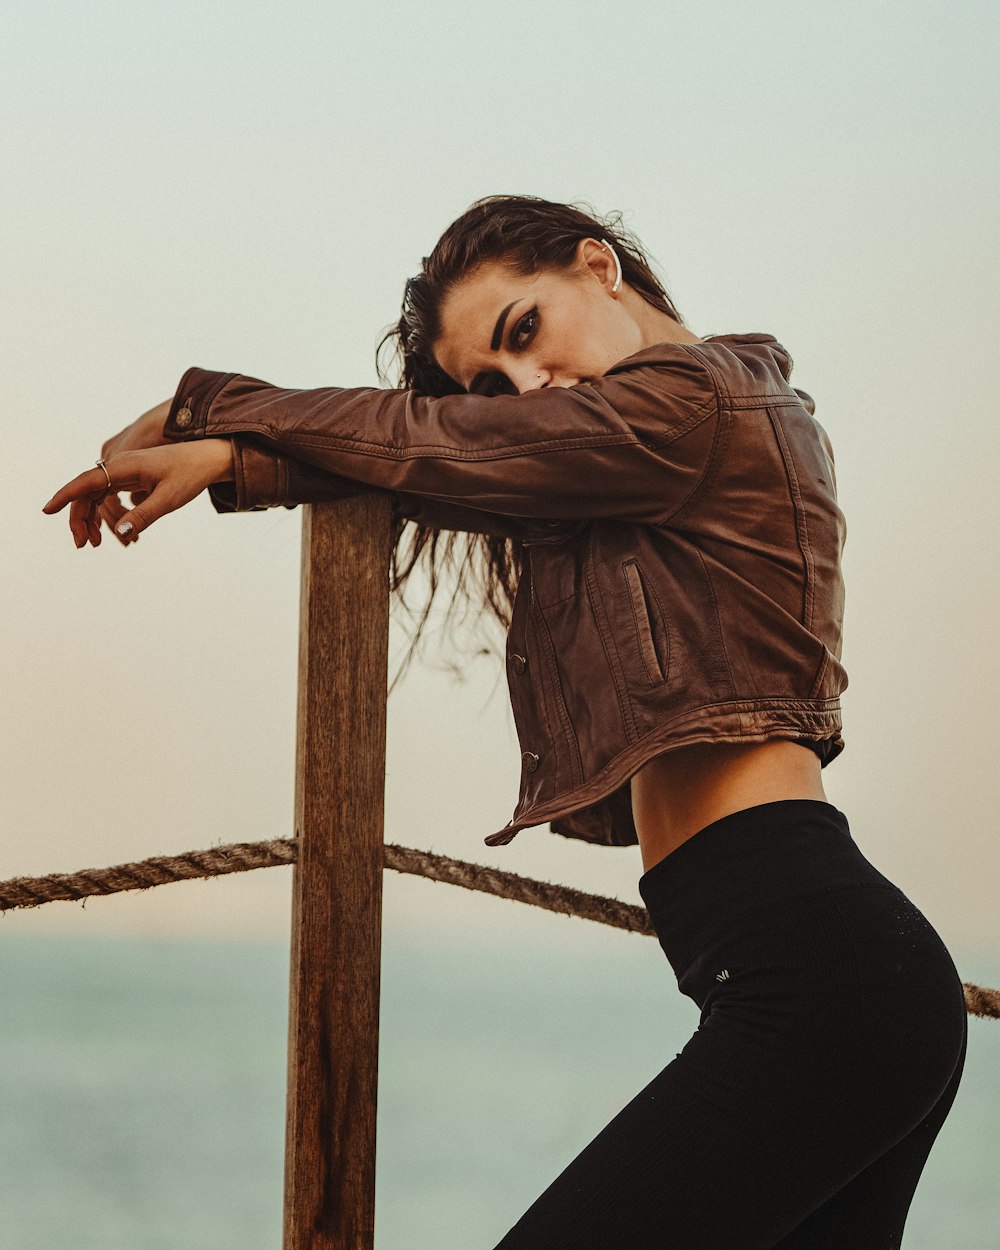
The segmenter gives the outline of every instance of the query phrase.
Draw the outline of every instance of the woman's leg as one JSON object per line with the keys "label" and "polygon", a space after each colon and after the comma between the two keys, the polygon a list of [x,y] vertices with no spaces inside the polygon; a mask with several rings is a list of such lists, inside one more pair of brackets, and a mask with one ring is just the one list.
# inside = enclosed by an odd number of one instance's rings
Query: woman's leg
{"label": "woman's leg", "polygon": [[774,1247],[886,1250],[899,1244],[903,1220],[927,1152],[953,1096],[961,1068],[966,1022],[960,982],[945,947],[916,908],[862,857],[837,809],[814,800],[791,800],[750,809],[707,826],[643,877],[642,893],[683,992],[701,1006],[701,1025],[679,1054],[598,1136],[527,1212],[496,1250],[644,1250],[765,1250]]}
{"label": "woman's leg", "polygon": [[[960,1049],[952,1076],[936,1103],[910,1132],[877,1158],[777,1244],[779,1250],[837,1250],[841,1247],[880,1250],[899,1247],[906,1217],[917,1184],[931,1148],[953,1104],[961,1079],[966,1055],[967,1021],[963,1006]],[[947,1043],[949,1021],[953,1019],[952,1013],[933,1014],[906,1047],[916,1057]],[[848,923],[856,924],[855,932],[864,933],[871,922],[871,916],[860,918],[848,916]],[[920,938],[926,922],[914,909],[910,913]],[[890,995],[884,998],[882,1015],[895,1009]],[[873,1028],[880,1028],[877,1011],[869,1013]],[[852,900],[845,893],[838,898],[843,910]],[[928,1043],[927,1037],[936,1027],[940,1034]]]}
{"label": "woman's leg", "polygon": [[919,1125],[850,1181],[776,1245],[776,1250],[841,1250],[846,1247],[863,1250],[867,1247],[896,1250],[901,1244],[902,1231],[914,1192],[930,1150],[951,1108],[961,1079],[965,1055],[964,1045],[951,1080],[939,1100]]}

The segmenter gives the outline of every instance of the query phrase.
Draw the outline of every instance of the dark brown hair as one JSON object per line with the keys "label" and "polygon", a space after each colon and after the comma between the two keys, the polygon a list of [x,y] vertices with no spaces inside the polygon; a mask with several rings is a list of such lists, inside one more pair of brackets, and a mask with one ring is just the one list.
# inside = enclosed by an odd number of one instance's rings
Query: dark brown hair
{"label": "dark brown hair", "polygon": [[[623,227],[620,212],[601,217],[590,206],[552,202],[529,195],[495,195],[478,200],[445,230],[415,278],[407,280],[400,319],[385,335],[377,348],[380,359],[386,346],[392,347],[397,376],[393,383],[432,397],[463,392],[463,388],[441,369],[434,358],[433,345],[441,335],[440,311],[447,292],[485,262],[503,262],[526,276],[547,269],[568,269],[574,263],[579,242],[588,238],[605,239],[616,248],[624,280],[650,304],[683,323],[638,240]],[[455,584],[445,623],[452,623],[459,605],[485,611],[507,628],[523,560],[520,545],[515,539],[444,531],[396,518],[389,585],[402,601],[402,588],[413,571],[422,564],[429,578],[429,596],[416,616],[415,644],[425,623],[435,594],[443,579]],[[379,377],[385,383],[389,378],[379,359]]]}

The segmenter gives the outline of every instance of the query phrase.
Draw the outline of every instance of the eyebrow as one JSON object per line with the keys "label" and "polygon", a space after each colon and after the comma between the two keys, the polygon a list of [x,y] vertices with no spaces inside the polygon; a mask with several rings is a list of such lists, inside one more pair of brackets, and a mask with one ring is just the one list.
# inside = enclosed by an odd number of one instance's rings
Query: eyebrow
{"label": "eyebrow", "polygon": [[499,316],[495,326],[490,346],[492,351],[497,351],[501,344],[504,327],[507,317],[510,311],[518,301],[516,299],[503,309]]}

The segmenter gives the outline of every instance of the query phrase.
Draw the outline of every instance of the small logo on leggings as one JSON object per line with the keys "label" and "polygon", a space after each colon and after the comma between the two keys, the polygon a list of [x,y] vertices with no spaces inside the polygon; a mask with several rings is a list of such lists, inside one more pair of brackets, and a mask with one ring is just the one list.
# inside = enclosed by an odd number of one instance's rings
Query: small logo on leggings
{"label": "small logo on leggings", "polygon": [[728,969],[723,969],[720,973],[716,974],[716,980],[722,982],[730,979],[730,974]]}

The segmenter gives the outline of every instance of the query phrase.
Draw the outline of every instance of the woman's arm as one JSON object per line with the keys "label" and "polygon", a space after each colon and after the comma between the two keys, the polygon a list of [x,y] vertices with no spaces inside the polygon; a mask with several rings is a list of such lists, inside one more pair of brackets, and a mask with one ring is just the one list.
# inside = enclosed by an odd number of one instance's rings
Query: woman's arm
{"label": "woman's arm", "polygon": [[[453,506],[506,517],[569,520],[614,516],[653,523],[663,521],[683,504],[703,479],[716,444],[719,411],[710,371],[694,351],[672,344],[662,358],[649,359],[655,348],[623,362],[601,378],[569,388],[548,388],[515,396],[452,395],[433,399],[410,391],[369,388],[286,390],[246,376],[190,369],[181,380],[165,428],[166,437],[186,441],[211,436],[240,436],[263,450],[328,475]],[[267,504],[285,504],[280,487]]]}
{"label": "woman's arm", "polygon": [[[656,347],[636,355],[590,383],[507,396],[452,395],[434,399],[403,390],[325,388],[311,391],[285,390],[239,375],[188,370],[169,406],[160,405],[116,437],[124,445],[169,438],[175,445],[140,448],[108,459],[112,491],[101,468],[86,471],[57,492],[44,511],[54,513],[71,501],[70,525],[78,545],[100,543],[100,517],[131,541],[153,521],[210,487],[219,511],[285,505],[343,497],[367,486],[396,493],[404,515],[437,527],[521,537],[532,520],[546,525],[606,517],[661,523],[680,508],[704,480],[718,441],[719,410],[709,369],[694,351],[672,344],[661,357]],[[170,451],[214,443],[205,456],[170,457]],[[123,510],[115,492],[132,489],[134,510]],[[166,426],[158,425],[167,406]]]}
{"label": "woman's arm", "polygon": [[[257,447],[244,438],[233,437],[233,477],[231,481],[209,485],[209,496],[217,513],[253,511],[282,506],[286,508],[347,498],[373,488],[347,478],[325,472],[291,457]],[[394,501],[397,512],[405,518],[433,528],[514,538],[526,538],[528,525],[524,522],[473,507],[441,503],[418,496],[395,492]]]}
{"label": "woman's arm", "polygon": [[[103,518],[124,546],[137,541],[140,533],[160,517],[185,505],[207,487],[217,511],[236,510],[240,503],[239,466],[260,457],[252,473],[258,475],[260,490],[274,490],[263,484],[267,476],[289,474],[291,485],[286,488],[300,502],[317,502],[348,497],[370,488],[289,462],[276,470],[274,456],[248,447],[239,440],[209,438],[193,443],[168,445],[121,454],[106,461],[108,477],[99,465],[81,474],[59,490],[42,510],[53,515],[70,503],[69,524],[77,547],[101,543],[100,523]],[[475,509],[436,504],[418,497],[397,494],[394,501],[401,516],[432,527],[505,537],[526,537],[527,525]],[[117,491],[132,491],[133,509],[125,510],[118,498]]]}

